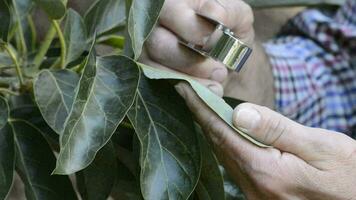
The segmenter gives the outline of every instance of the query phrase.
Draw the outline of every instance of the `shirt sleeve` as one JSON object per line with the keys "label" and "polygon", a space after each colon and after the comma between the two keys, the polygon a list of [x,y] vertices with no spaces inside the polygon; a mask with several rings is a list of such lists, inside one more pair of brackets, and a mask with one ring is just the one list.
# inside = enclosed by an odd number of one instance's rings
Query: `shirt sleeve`
{"label": "shirt sleeve", "polygon": [[275,86],[275,102],[276,110],[288,117],[305,125],[313,127],[317,127],[342,132],[351,135],[356,135],[356,17],[356,0],[348,0],[338,11],[334,12],[323,11],[314,9],[307,10],[301,13],[290,21],[282,30],[278,36],[264,45],[266,52],[269,57],[273,70]]}

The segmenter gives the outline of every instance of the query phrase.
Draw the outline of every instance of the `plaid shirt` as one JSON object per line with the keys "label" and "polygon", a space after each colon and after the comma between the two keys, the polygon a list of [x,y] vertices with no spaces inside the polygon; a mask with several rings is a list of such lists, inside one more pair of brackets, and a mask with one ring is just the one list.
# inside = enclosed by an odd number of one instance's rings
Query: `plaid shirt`
{"label": "plaid shirt", "polygon": [[347,3],[335,12],[323,10],[310,9],[303,12],[291,20],[282,30],[280,35],[275,39],[265,44],[265,49],[269,57],[273,68],[273,72],[275,80],[275,90],[276,96],[275,100],[276,110],[288,117],[302,124],[313,127],[318,127],[345,133],[349,135],[356,136],[356,0],[348,0]]}

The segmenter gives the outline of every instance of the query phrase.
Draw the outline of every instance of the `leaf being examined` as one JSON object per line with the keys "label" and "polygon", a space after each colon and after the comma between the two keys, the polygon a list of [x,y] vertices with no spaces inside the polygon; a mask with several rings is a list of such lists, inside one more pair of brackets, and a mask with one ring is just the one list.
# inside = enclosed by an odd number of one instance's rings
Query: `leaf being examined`
{"label": "leaf being examined", "polygon": [[164,0],[132,0],[131,7],[129,12],[128,23],[128,29],[132,45],[133,52],[136,60],[141,54],[143,45],[146,40],[154,27],[158,19],[159,15],[164,3]]}
{"label": "leaf being examined", "polygon": [[56,159],[50,147],[47,142],[43,137],[41,131],[27,121],[14,119],[10,123],[14,133],[16,153],[16,169],[25,185],[26,196],[28,200],[49,199],[64,199],[73,200],[77,198],[69,178],[66,176],[54,176],[50,174],[55,166],[55,161]]}
{"label": "leaf being examined", "polygon": [[9,108],[7,102],[4,98],[0,97],[0,199],[5,199],[8,194],[13,182],[14,160],[15,156],[14,152],[14,142],[12,130],[8,122],[9,112]]}
{"label": "leaf being examined", "polygon": [[139,79],[139,69],[135,63],[126,57],[120,56],[101,57],[96,60],[95,52],[91,51],[85,65],[74,100],[73,108],[70,113],[66,122],[65,127],[60,139],[60,144],[61,150],[57,161],[57,165],[54,174],[71,174],[83,169],[89,165],[94,159],[98,151],[107,143],[133,103],[137,88]]}
{"label": "leaf being examined", "polygon": [[129,111],[128,116],[135,130],[140,142],[141,147],[140,160],[141,169],[140,180],[142,194],[145,200],[150,200],[183,199],[187,199],[193,191],[198,181],[201,165],[201,155],[198,138],[194,128],[193,119],[183,101],[173,88],[161,81],[152,81],[142,76],[140,83],[135,102],[133,106]]}
{"label": "leaf being examined", "polygon": [[64,128],[64,124],[71,110],[74,98],[75,93],[75,89],[79,81],[79,76],[75,73],[71,71],[67,70],[49,71],[51,70],[43,70],[34,81],[34,90],[35,100],[41,112],[43,117],[51,128],[59,134],[61,134]]}
{"label": "leaf being examined", "polygon": [[171,79],[187,81],[192,87],[201,99],[222,119],[232,128],[238,133],[245,138],[255,144],[262,147],[266,147],[267,146],[257,141],[242,131],[235,128],[232,122],[233,113],[233,109],[221,98],[216,95],[207,88],[191,78],[182,74],[172,72],[151,67],[140,63],[140,65],[143,71],[146,76],[151,79]]}

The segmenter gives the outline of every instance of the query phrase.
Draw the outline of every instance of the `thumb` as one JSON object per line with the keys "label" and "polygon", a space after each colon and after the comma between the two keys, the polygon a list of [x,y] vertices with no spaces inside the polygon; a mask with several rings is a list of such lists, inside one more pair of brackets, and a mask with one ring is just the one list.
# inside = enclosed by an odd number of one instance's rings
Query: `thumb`
{"label": "thumb", "polygon": [[288,152],[298,156],[305,160],[311,160],[318,159],[322,156],[326,156],[335,155],[335,153],[340,152],[340,146],[344,146],[350,143],[354,145],[353,141],[344,135],[329,131],[320,129],[315,129],[303,126],[265,107],[259,106],[252,104],[247,103],[239,105],[235,110],[233,118],[234,125],[244,131],[252,137],[263,143],[274,147],[284,152]]}

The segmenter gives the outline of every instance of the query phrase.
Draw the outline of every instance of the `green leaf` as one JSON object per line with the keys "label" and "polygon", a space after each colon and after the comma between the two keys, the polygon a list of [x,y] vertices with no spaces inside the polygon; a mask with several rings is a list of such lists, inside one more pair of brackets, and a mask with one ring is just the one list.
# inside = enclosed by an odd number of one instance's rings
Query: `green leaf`
{"label": "green leaf", "polygon": [[66,10],[66,8],[64,4],[61,0],[32,0],[43,9],[50,18],[54,19],[58,19],[62,18],[65,14]]}
{"label": "green leaf", "polygon": [[135,60],[141,55],[143,45],[146,40],[151,32],[157,21],[161,10],[164,4],[164,0],[133,0],[129,14],[128,23],[128,29],[132,44],[132,48],[134,52]]}
{"label": "green leaf", "polygon": [[13,134],[11,128],[8,123],[9,112],[9,108],[7,102],[4,98],[0,97],[0,199],[5,199],[8,194],[13,182],[14,160],[15,156],[14,149],[14,139]]}
{"label": "green leaf", "polygon": [[121,56],[115,56],[100,58],[96,61],[95,55],[92,51],[89,55],[79,84],[79,88],[75,97],[73,108],[68,118],[60,141],[61,149],[57,162],[57,166],[54,173],[59,174],[70,174],[80,170],[88,166],[93,160],[97,152],[107,143],[133,103],[138,84],[139,76],[139,70],[136,64],[128,58]]}
{"label": "green leaf", "polygon": [[78,173],[79,175],[78,187],[83,199],[88,200],[101,200],[108,199],[116,180],[117,173],[119,172],[117,166],[116,152],[113,144],[110,142],[101,150],[100,150],[94,161],[85,169],[81,172]]}
{"label": "green leaf", "polygon": [[202,167],[199,182],[197,187],[196,192],[200,200],[212,200],[221,199],[221,200],[225,199],[224,184],[224,180],[220,171],[219,167],[219,163],[214,154],[211,147],[207,142],[202,134],[200,134],[201,147],[202,155]]}
{"label": "green leaf", "polygon": [[46,139],[48,139],[50,143],[57,144],[58,142],[59,136],[55,133],[51,127],[49,127],[45,120],[44,120],[38,107],[34,102],[31,96],[33,95],[29,94],[26,94],[26,93],[19,96],[12,96],[9,101],[10,107],[11,108],[10,117],[13,119],[19,119],[24,120],[30,123],[37,128],[41,130],[41,132],[46,134]]}
{"label": "green leaf", "polygon": [[111,196],[116,200],[139,200],[143,199],[140,190],[140,186],[139,182],[136,178],[125,165],[120,162],[118,164],[118,177],[115,185],[112,192]]}
{"label": "green leaf", "polygon": [[0,96],[0,129],[2,129],[7,123],[9,116],[9,107],[7,102],[4,98]]}
{"label": "green leaf", "polygon": [[51,71],[47,70],[43,70],[34,81],[34,93],[36,102],[41,112],[43,117],[51,128],[59,134],[61,134],[64,128],[64,124],[69,114],[72,107],[73,102],[75,93],[75,89],[79,81],[79,76],[75,73],[71,71],[67,70]]}
{"label": "green leaf", "polygon": [[107,45],[117,49],[122,49],[124,48],[125,38],[123,36],[117,35],[109,35],[107,36],[101,37],[98,41],[98,43]]}
{"label": "green leaf", "polygon": [[130,110],[128,116],[138,136],[141,146],[140,162],[141,168],[141,189],[143,196],[146,200],[181,199],[187,199],[193,191],[198,181],[201,165],[201,159],[199,143],[194,127],[193,120],[183,101],[173,88],[161,81],[150,81],[142,76],[134,105]]}
{"label": "green leaf", "polygon": [[244,0],[253,7],[261,8],[270,7],[276,7],[295,6],[306,6],[325,5],[341,5],[345,3],[347,1],[345,0],[266,0]]}
{"label": "green leaf", "polygon": [[141,68],[142,68],[144,73],[148,78],[153,79],[170,79],[187,81],[192,87],[198,95],[212,110],[232,128],[238,133],[246,139],[257,145],[263,147],[267,146],[257,141],[242,131],[237,129],[233,124],[232,121],[233,114],[233,110],[224,100],[213,93],[207,88],[191,78],[182,74],[172,72],[155,68],[142,64],[140,64]]}
{"label": "green leaf", "polygon": [[41,134],[41,131],[28,122],[23,120],[18,120],[14,119],[10,123],[13,129],[15,138],[16,154],[16,168],[18,173],[25,184],[26,196],[28,200],[49,199],[77,199],[69,178],[65,176],[52,176],[51,173],[55,165],[55,158],[48,144]]}
{"label": "green leaf", "polygon": [[0,0],[0,17],[1,21],[0,26],[0,44],[1,46],[1,41],[6,42],[8,41],[8,36],[11,23],[11,15],[9,5],[10,7],[10,0]]}
{"label": "green leaf", "polygon": [[74,61],[80,57],[84,51],[88,48],[87,41],[87,32],[86,27],[82,18],[77,12],[71,9],[69,9],[67,13],[66,21],[64,31],[64,35],[66,43],[67,49],[66,64],[68,64]]}
{"label": "green leaf", "polygon": [[229,176],[226,171],[222,166],[220,166],[220,170],[222,175],[223,175],[224,181],[224,188],[226,199],[227,200],[244,200],[246,199],[244,195],[240,189],[233,181]]}
{"label": "green leaf", "polygon": [[88,33],[92,33],[97,32],[98,37],[99,36],[116,28],[119,26],[124,24],[126,18],[125,13],[125,0],[97,0],[87,12],[85,15],[84,20],[87,27]]}

